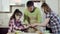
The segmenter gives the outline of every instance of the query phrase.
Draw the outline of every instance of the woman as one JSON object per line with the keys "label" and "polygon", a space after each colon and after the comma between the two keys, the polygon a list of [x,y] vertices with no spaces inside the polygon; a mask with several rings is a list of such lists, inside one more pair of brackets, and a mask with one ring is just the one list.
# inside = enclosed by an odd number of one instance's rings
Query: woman
{"label": "woman", "polygon": [[60,34],[60,26],[59,17],[54,13],[53,12],[49,6],[45,3],[43,3],[42,6],[41,6],[44,11],[45,15],[46,13],[46,18],[44,22],[44,23],[39,24],[35,24],[32,26],[38,25],[44,27],[42,26],[47,26],[49,24],[50,27],[52,31],[52,34]]}
{"label": "woman", "polygon": [[23,25],[21,20],[20,19],[22,16],[22,12],[18,10],[20,9],[16,9],[13,14],[11,18],[10,19],[9,24],[9,28],[8,32],[15,32],[15,30],[25,31],[26,29],[27,27],[28,29],[28,26],[24,27],[24,25]]}

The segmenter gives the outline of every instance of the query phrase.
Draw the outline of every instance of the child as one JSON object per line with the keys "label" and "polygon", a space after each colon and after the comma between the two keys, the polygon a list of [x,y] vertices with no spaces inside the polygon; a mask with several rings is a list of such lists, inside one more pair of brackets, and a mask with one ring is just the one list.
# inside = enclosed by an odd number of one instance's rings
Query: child
{"label": "child", "polygon": [[[24,31],[25,29],[25,28],[22,24],[21,20],[20,19],[22,16],[22,12],[18,10],[20,9],[16,9],[10,19],[9,24],[9,28],[8,32],[14,32],[16,30]],[[28,27],[29,26],[25,27],[28,28]]]}

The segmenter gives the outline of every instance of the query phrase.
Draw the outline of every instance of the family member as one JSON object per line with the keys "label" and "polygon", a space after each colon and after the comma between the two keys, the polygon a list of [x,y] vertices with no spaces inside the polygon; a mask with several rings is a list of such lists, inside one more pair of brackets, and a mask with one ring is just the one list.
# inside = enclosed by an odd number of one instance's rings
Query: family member
{"label": "family member", "polygon": [[[49,27],[51,28],[52,31],[52,34],[60,34],[60,22],[59,22],[59,16],[56,13],[53,12],[50,7],[46,3],[43,3],[42,6],[41,6],[44,11],[45,14],[46,14],[46,18],[45,20],[44,23],[40,23],[40,24],[38,24],[36,23],[36,24],[34,24],[34,25],[38,25],[44,27],[46,26],[49,25]],[[33,25],[33,24],[32,25]]]}
{"label": "family member", "polygon": [[[26,5],[27,7],[24,11],[24,23],[29,24],[40,23],[42,22],[42,19],[40,9],[34,6],[34,2],[32,1],[28,1]],[[31,31],[31,30],[30,29],[30,31]]]}
{"label": "family member", "polygon": [[20,9],[16,9],[10,19],[9,24],[9,28],[8,32],[15,32],[17,30],[21,31],[25,31],[26,29],[27,28],[29,27],[27,26],[23,27],[25,26],[23,25],[21,20],[20,20],[22,16],[22,12],[20,11],[18,10]]}

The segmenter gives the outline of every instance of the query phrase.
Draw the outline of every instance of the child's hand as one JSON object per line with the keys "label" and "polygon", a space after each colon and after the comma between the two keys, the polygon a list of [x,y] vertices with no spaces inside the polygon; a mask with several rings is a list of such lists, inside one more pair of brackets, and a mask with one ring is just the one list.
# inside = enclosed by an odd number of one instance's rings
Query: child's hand
{"label": "child's hand", "polygon": [[20,30],[25,28],[21,26],[18,28]]}
{"label": "child's hand", "polygon": [[29,28],[31,25],[29,23],[28,25],[24,25],[25,28]]}

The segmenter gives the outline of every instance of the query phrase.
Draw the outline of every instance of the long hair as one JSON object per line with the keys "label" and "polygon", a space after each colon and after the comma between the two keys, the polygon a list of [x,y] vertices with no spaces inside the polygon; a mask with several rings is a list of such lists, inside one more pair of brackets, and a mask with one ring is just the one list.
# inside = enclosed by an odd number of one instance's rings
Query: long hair
{"label": "long hair", "polygon": [[[46,9],[44,9],[44,12],[51,12],[51,8],[48,6],[49,5],[44,2],[42,5],[42,6],[41,6],[42,8],[46,8]],[[46,11],[45,11],[46,10]]]}
{"label": "long hair", "polygon": [[10,19],[11,20],[12,19],[16,19],[15,16],[15,14],[19,14],[17,15],[21,14],[22,17],[22,13],[19,9],[15,9],[14,13],[13,14]]}

